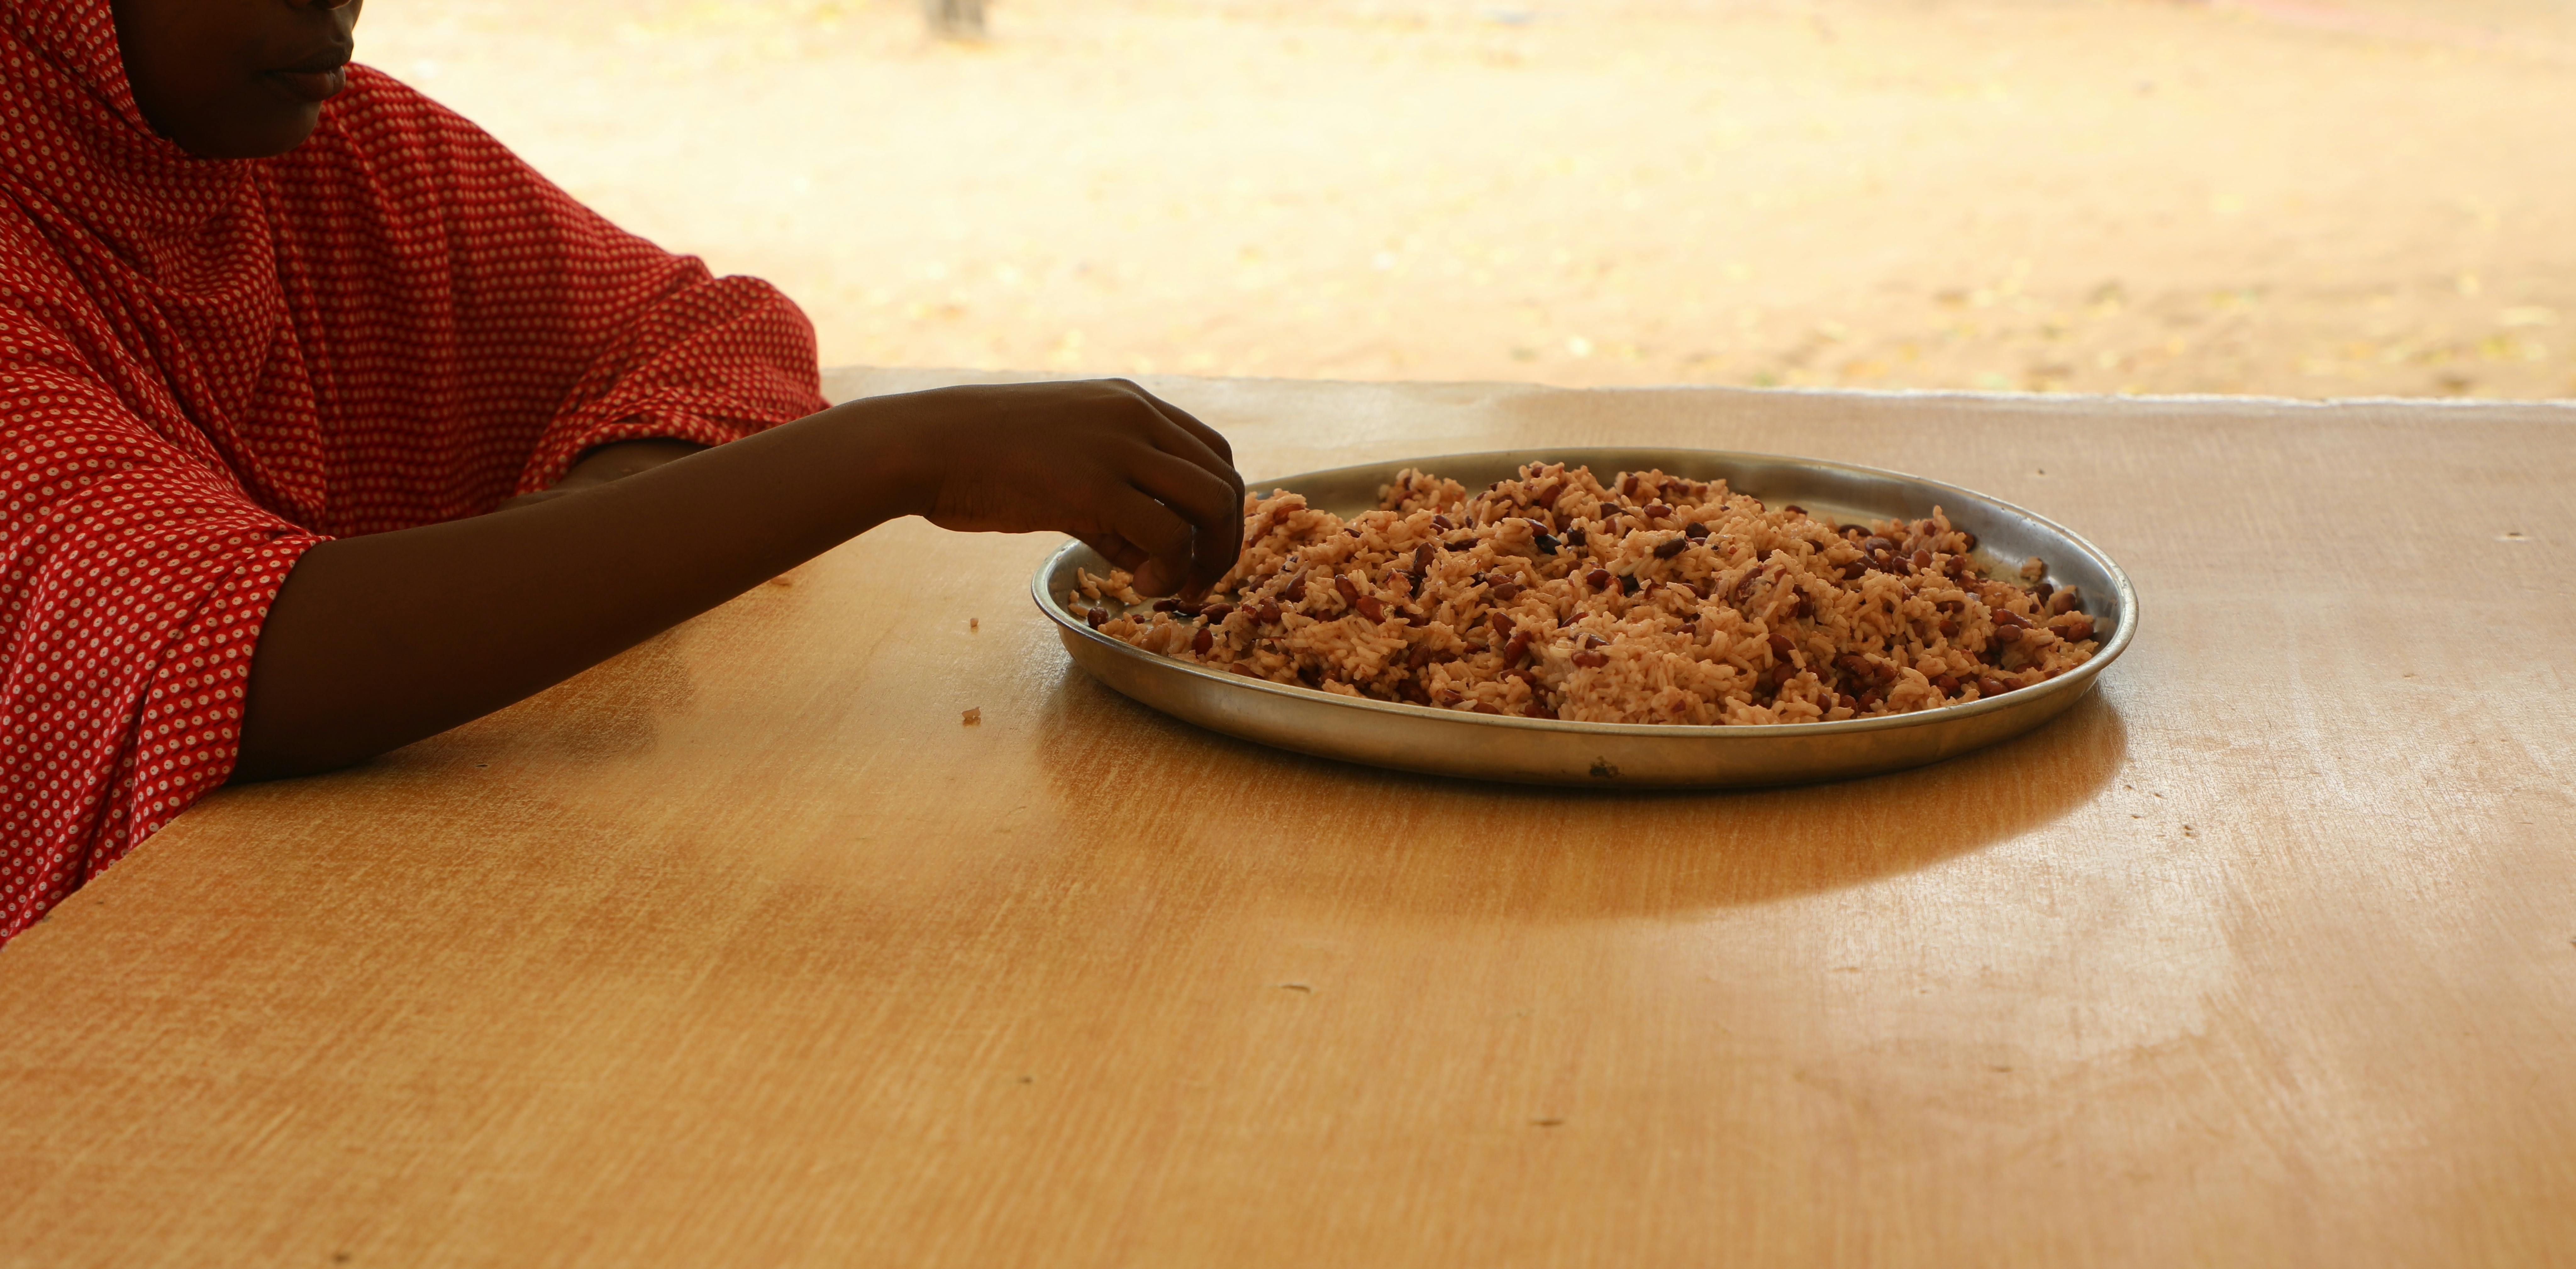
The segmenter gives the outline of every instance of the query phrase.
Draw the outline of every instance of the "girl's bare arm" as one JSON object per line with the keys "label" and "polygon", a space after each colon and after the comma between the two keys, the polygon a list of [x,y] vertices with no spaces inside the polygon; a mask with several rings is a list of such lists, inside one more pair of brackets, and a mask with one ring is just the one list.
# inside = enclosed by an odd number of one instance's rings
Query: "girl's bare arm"
{"label": "girl's bare arm", "polygon": [[[885,521],[917,513],[950,530],[1067,532],[1095,546],[1153,593],[1205,591],[1231,567],[1241,547],[1242,484],[1224,439],[1196,419],[1123,381],[954,388],[853,402],[730,444],[677,458],[645,448],[607,458],[564,491],[478,518],[317,544],[303,556],[272,605],[252,664],[236,779],[257,780],[346,766],[457,725],[532,694]],[[660,463],[620,479],[604,468],[639,466]]]}

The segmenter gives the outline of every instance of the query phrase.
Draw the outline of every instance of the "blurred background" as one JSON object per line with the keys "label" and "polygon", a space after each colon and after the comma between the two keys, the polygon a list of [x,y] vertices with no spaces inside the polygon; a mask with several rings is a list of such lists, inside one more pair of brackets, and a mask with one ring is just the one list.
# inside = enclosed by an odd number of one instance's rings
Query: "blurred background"
{"label": "blurred background", "polygon": [[360,26],[360,56],[459,108],[612,219],[669,247],[775,281],[813,315],[826,363],[1143,373],[2325,396],[2576,397],[2576,0],[987,0],[978,37],[974,0],[377,0]]}

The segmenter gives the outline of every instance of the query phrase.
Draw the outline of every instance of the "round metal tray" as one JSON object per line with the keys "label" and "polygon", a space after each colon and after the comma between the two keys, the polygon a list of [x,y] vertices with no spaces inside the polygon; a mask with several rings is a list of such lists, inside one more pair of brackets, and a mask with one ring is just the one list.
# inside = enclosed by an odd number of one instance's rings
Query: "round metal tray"
{"label": "round metal tray", "polygon": [[1207,728],[1268,745],[1340,760],[1441,775],[1513,782],[1591,786],[1746,787],[1830,780],[1910,768],[1991,745],[2042,725],[2073,705],[2134,640],[2138,600],[2127,576],[2112,560],[2075,534],[2029,511],[1962,488],[1883,470],[1817,460],[1717,451],[1593,448],[1447,455],[1352,466],[1248,484],[1261,494],[1280,487],[1304,494],[1310,504],[1345,516],[1371,508],[1400,469],[1413,467],[1477,488],[1537,460],[1589,466],[1598,474],[1650,469],[1696,479],[1724,478],[1734,491],[1839,520],[1926,517],[1937,503],[1955,524],[1979,535],[1979,561],[2007,578],[2031,555],[2044,559],[2052,584],[2079,586],[2084,610],[2113,629],[2108,640],[2087,664],[2055,679],[1993,698],[1903,715],[1801,724],[1704,726],[1587,723],[1503,717],[1343,696],[1214,671],[1146,652],[1091,629],[1063,605],[1078,567],[1105,576],[1108,563],[1077,541],[1051,554],[1031,580],[1036,604],[1058,627],[1071,659],[1101,682],[1146,705]]}

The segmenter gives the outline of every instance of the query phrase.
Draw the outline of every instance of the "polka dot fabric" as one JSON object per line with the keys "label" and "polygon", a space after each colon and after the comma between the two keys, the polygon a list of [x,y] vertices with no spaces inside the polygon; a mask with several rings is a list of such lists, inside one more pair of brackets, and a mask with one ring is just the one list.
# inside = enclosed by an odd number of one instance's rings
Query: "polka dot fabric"
{"label": "polka dot fabric", "polygon": [[590,446],[659,436],[718,443],[821,409],[812,329],[791,303],[758,280],[711,277],[698,260],[667,254],[592,215],[472,125],[387,77],[358,66],[308,144],[276,160],[199,161],[150,132],[125,81],[106,0],[12,0],[0,9],[0,393],[0,783],[0,942],[8,939],[227,777],[236,761],[244,683],[268,605],[304,550],[328,538],[395,530],[486,512],[514,493],[548,487]]}

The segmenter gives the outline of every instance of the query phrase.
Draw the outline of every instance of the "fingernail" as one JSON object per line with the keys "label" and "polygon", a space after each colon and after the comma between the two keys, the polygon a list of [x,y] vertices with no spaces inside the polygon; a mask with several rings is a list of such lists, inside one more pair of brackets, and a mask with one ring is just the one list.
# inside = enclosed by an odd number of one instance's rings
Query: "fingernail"
{"label": "fingernail", "polygon": [[1138,592],[1148,594],[1168,594],[1170,589],[1165,580],[1165,571],[1160,561],[1148,561],[1136,571],[1132,583]]}

